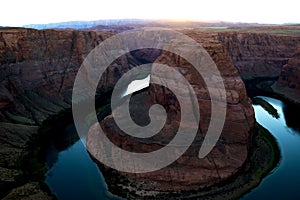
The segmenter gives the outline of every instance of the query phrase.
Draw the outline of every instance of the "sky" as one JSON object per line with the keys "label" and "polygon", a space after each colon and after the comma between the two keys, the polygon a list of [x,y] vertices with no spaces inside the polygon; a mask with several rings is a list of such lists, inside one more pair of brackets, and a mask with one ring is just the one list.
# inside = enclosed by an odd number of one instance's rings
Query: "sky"
{"label": "sky", "polygon": [[179,20],[202,21],[216,21],[239,22],[251,22],[276,24],[287,23],[300,23],[300,11],[299,13],[300,4],[300,0],[275,0],[271,1],[265,0],[176,0],[86,0],[79,1],[71,0],[2,0],[1,4],[0,21],[0,26],[20,26],[30,24],[40,24],[71,21],[88,21],[104,19],[168,19]]}

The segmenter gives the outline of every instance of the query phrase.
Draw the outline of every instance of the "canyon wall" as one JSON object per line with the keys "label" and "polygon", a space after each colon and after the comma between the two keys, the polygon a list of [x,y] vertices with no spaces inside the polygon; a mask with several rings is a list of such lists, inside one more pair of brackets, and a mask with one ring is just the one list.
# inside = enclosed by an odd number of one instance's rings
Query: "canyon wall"
{"label": "canyon wall", "polygon": [[[40,185],[34,182],[36,177],[30,177],[27,171],[23,171],[24,160],[28,154],[28,150],[27,145],[38,132],[39,128],[46,119],[63,111],[70,108],[72,91],[74,80],[78,70],[86,55],[96,46],[102,41],[113,34],[107,33],[100,33],[85,31],[67,31],[45,30],[40,31],[32,29],[14,28],[4,28],[0,30],[0,132],[0,188],[1,186],[0,196],[8,195],[8,199],[13,198],[24,193],[20,198],[33,198],[41,196],[42,199],[47,198],[47,194],[40,189]],[[129,53],[114,62],[103,76],[101,83],[99,83],[100,93],[108,91],[126,70],[139,63]]]}
{"label": "canyon wall", "polygon": [[272,84],[272,89],[277,93],[282,95],[298,103],[300,103],[300,48],[298,48],[295,54],[289,60],[287,64],[283,66],[279,77],[277,82],[273,85]]}
{"label": "canyon wall", "polygon": [[274,94],[278,94],[283,97],[295,102],[300,103],[300,99],[299,92],[296,86],[300,84],[298,80],[299,74],[298,66],[299,64],[299,57],[300,37],[299,35],[277,35],[262,33],[246,33],[231,32],[227,33],[219,33],[218,39],[226,46],[227,54],[231,59],[233,63],[238,69],[243,80],[253,80],[260,78],[259,82],[263,83],[273,78],[274,81],[264,84],[268,86],[268,91]]}
{"label": "canyon wall", "polygon": [[[224,181],[236,173],[244,164],[251,148],[251,141],[254,124],[254,114],[250,99],[247,96],[244,84],[239,75],[237,70],[227,56],[225,47],[218,39],[218,34],[206,33],[191,31],[182,31],[186,34],[202,45],[212,58],[216,64],[223,78],[226,91],[227,110],[224,128],[217,144],[209,154],[204,158],[198,158],[198,153],[208,128],[211,116],[211,104],[209,94],[206,86],[201,77],[194,67],[183,58],[167,51],[163,51],[161,55],[154,62],[164,64],[177,69],[188,81],[192,86],[196,94],[200,111],[200,122],[198,132],[195,140],[189,149],[176,161],[169,166],[160,170],[143,174],[119,173],[126,181],[114,184],[118,186],[120,191],[124,190],[128,190],[138,196],[151,196],[154,194],[162,194],[166,192],[172,192],[196,190],[202,189]],[[158,137],[154,137],[144,140],[125,135],[123,131],[118,128],[113,119],[112,114],[106,118],[100,123],[106,134],[117,146],[131,152],[149,152],[157,150],[164,147],[176,134],[180,123],[180,111],[178,111],[179,106],[175,96],[167,88],[156,85],[151,85],[147,93],[143,92],[141,97],[135,97],[131,100],[132,110],[131,116],[138,122],[149,121],[147,115],[150,105],[157,103],[164,106],[169,114],[165,125]],[[97,138],[98,131],[93,127],[90,131],[87,140],[87,146],[90,151],[91,155],[97,157],[101,152],[97,151],[102,143],[93,138]],[[165,74],[163,73],[151,78],[168,80],[172,74]],[[183,51],[192,54],[190,47],[184,47]],[[219,88],[213,88],[217,93]],[[110,171],[110,169],[104,167],[104,170]],[[107,151],[114,153],[112,149]],[[147,104],[144,108],[143,102]],[[134,188],[129,185],[136,185]]]}
{"label": "canyon wall", "polygon": [[231,59],[233,63],[238,69],[241,76],[244,80],[251,79],[259,77],[279,77],[282,68],[295,53],[297,48],[300,44],[300,36],[285,36],[275,35],[263,33],[248,33],[230,32],[228,33],[219,33],[219,40],[224,43],[227,51],[227,54]]}
{"label": "canyon wall", "polygon": [[[45,30],[39,31],[31,29],[13,29],[5,28],[0,30],[0,146],[0,185],[2,189],[0,195],[7,199],[21,197],[46,199],[50,197],[32,177],[26,177],[27,172],[22,169],[22,158],[28,154],[28,144],[38,132],[39,127],[48,118],[66,109],[70,108],[72,88],[76,74],[86,55],[103,40],[112,35],[108,33],[100,33],[85,31],[68,31]],[[161,187],[149,184],[146,186],[151,190],[168,190],[167,186],[171,181],[172,185],[171,190],[184,190],[200,188],[219,183],[236,173],[246,160],[250,147],[254,121],[254,115],[250,100],[247,96],[244,85],[236,69],[226,55],[226,48],[218,39],[218,34],[204,34],[199,32],[188,31],[184,32],[203,45],[217,65],[224,79],[227,92],[227,111],[225,126],[218,144],[208,156],[201,160],[195,160],[195,153],[199,147],[199,141],[204,135],[208,125],[210,116],[210,105],[206,90],[200,79],[187,76],[195,88],[199,102],[201,118],[199,137],[195,144],[195,148],[190,149],[183,157],[174,164],[174,169],[167,168],[162,171],[155,172],[151,175],[126,175],[134,180],[147,181],[157,180]],[[111,65],[99,83],[99,94],[110,91],[117,80],[129,69],[142,63],[154,61],[178,67],[190,74],[194,73],[189,64],[180,58],[165,52],[150,51],[150,53],[142,51],[124,55]],[[158,97],[167,97],[169,93],[157,87],[150,101],[166,104],[171,103],[169,98],[155,98]],[[108,118],[103,123],[107,123],[108,135],[113,128]],[[157,147],[153,143],[150,149]],[[171,135],[173,133],[170,126]]]}
{"label": "canyon wall", "polygon": [[51,30],[43,31],[39,31],[31,29],[12,29],[6,28],[0,30],[0,129],[0,143],[1,147],[0,156],[0,177],[1,197],[8,195],[3,199],[31,198],[50,199],[51,197],[41,189],[40,183],[35,182],[34,177],[26,177],[27,171],[23,171],[22,166],[23,159],[28,154],[27,145],[38,132],[38,129],[45,119],[70,107],[72,87],[73,81],[78,69],[86,54],[107,36],[103,36],[88,32],[68,31],[57,31]]}
{"label": "canyon wall", "polygon": [[299,47],[296,52],[291,59],[289,59],[288,63],[282,68],[280,76],[278,82],[279,83],[293,89],[300,90],[300,49]]}

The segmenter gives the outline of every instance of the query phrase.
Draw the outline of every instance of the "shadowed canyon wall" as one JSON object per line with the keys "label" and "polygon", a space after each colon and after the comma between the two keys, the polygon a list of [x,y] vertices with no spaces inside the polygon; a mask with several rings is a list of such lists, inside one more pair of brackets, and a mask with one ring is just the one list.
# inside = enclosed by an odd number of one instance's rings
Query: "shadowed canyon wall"
{"label": "shadowed canyon wall", "polygon": [[[82,62],[89,52],[102,41],[111,35],[110,33],[100,33],[84,31],[65,31],[47,30],[39,31],[31,29],[25,29],[17,28],[15,29],[5,28],[0,30],[0,129],[0,143],[1,147],[0,154],[0,178],[1,196],[8,195],[7,198],[16,198],[16,194],[24,198],[47,198],[47,194],[40,189],[40,185],[35,182],[35,177],[27,177],[27,172],[22,170],[24,159],[28,154],[27,145],[38,132],[40,125],[48,118],[70,108],[72,90],[75,77]],[[102,81],[99,85],[99,92],[105,92],[114,86],[115,81],[119,79],[123,72],[140,63],[129,54],[117,59],[106,72]]]}
{"label": "shadowed canyon wall", "polygon": [[294,102],[300,103],[300,97],[297,85],[299,85],[298,76],[299,78],[299,59],[300,35],[275,35],[263,33],[244,33],[232,32],[230,33],[219,33],[219,40],[223,42],[227,50],[227,54],[231,59],[233,63],[238,69],[243,80],[254,80],[258,78],[261,78],[259,82],[263,82],[272,78],[276,81],[267,84],[271,89],[270,93],[278,94]]}
{"label": "shadowed canyon wall", "polygon": [[272,87],[273,90],[277,93],[287,97],[288,98],[298,103],[300,103],[300,48],[298,48],[295,54],[289,60],[287,64],[283,66],[278,80]]}

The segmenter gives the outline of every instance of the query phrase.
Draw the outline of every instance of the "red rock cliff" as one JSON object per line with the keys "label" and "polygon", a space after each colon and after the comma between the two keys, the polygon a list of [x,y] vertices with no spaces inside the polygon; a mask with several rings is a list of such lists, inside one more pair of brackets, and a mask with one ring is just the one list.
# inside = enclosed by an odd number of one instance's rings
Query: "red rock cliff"
{"label": "red rock cliff", "polygon": [[[210,101],[207,89],[203,83],[202,78],[194,74],[198,74],[188,62],[180,57],[169,52],[164,51],[156,60],[156,62],[175,67],[181,72],[193,87],[196,93],[200,110],[200,129],[192,146],[184,155],[171,165],[161,170],[143,174],[136,174],[120,173],[131,181],[120,185],[124,189],[128,189],[143,197],[143,191],[152,191],[153,193],[169,191],[182,191],[195,190],[213,185],[221,182],[227,179],[236,173],[246,160],[250,149],[251,140],[254,123],[254,113],[249,99],[246,93],[245,87],[236,69],[226,54],[226,49],[222,43],[218,40],[218,35],[191,31],[183,31],[189,36],[201,44],[208,52],[215,62],[224,80],[225,87],[227,92],[227,112],[225,124],[221,137],[215,147],[208,156],[202,159],[197,157],[202,140],[207,130],[210,119]],[[127,137],[115,124],[111,115],[105,118],[101,123],[102,127],[108,136],[116,144],[129,151],[140,152],[149,152],[163,147],[161,140],[165,141],[173,137],[176,132],[176,127],[181,120],[177,116],[176,112],[172,112],[172,106],[176,101],[169,91],[162,87],[152,86],[149,92],[151,98],[143,102],[157,103],[169,106],[167,110],[171,112],[171,119],[167,123],[159,141],[155,137],[144,143],[131,137]],[[93,154],[102,153],[97,151],[99,143],[94,139],[98,132],[91,129],[87,139],[87,145]],[[140,113],[136,118],[142,118],[143,114],[148,112],[140,107],[140,99],[136,99],[132,105]],[[129,187],[129,183],[135,184],[135,187]],[[155,78],[165,78],[163,74]],[[189,52],[189,47],[184,49]]]}
{"label": "red rock cliff", "polygon": [[227,50],[227,54],[231,59],[233,63],[238,69],[240,74],[243,79],[251,79],[259,77],[279,77],[282,68],[295,53],[297,48],[300,44],[300,36],[293,36],[275,35],[263,33],[246,33],[232,32],[230,33],[219,33],[219,40],[223,42]]}
{"label": "red rock cliff", "polygon": [[[20,159],[27,154],[26,145],[38,131],[38,127],[42,124],[44,120],[70,107],[71,97],[74,80],[78,70],[83,60],[88,53],[103,40],[111,35],[111,33],[100,33],[85,31],[74,31],[70,30],[66,31],[46,30],[39,31],[34,29],[12,28],[4,28],[0,30],[0,137],[0,144],[1,148],[0,155],[0,187],[7,188],[0,192],[0,196],[2,196],[13,187],[20,186],[24,182],[16,182],[16,177],[22,177],[23,173],[19,166]],[[101,91],[108,91],[124,72],[139,62],[128,54],[115,61],[106,72],[102,81],[99,85]],[[24,184],[24,187],[37,187],[36,191],[40,191],[37,184],[29,185]],[[23,189],[11,190],[13,196]],[[45,195],[42,191],[40,195]]]}
{"label": "red rock cliff", "polygon": [[297,51],[291,59],[289,59],[288,64],[284,65],[282,69],[279,77],[277,82],[272,86],[272,89],[276,92],[282,95],[295,102],[300,103],[300,48],[298,48]]}
{"label": "red rock cliff", "polygon": [[[26,152],[26,145],[37,132],[39,126],[50,116],[70,107],[72,87],[78,69],[86,55],[97,45],[112,34],[83,31],[65,31],[47,30],[39,31],[31,29],[0,29],[0,130],[0,143],[1,147],[0,156],[0,186],[7,187],[9,193],[7,198],[13,198],[29,188],[31,192],[27,196],[43,198],[48,198],[46,193],[42,191],[36,183],[23,183],[19,186],[16,178],[22,176],[23,172],[18,165],[18,161]],[[195,149],[191,149],[182,158],[175,163],[176,168],[172,169],[167,168],[163,171],[155,172],[151,176],[145,175],[135,177],[127,176],[136,180],[157,181],[161,184],[161,190],[168,190],[167,185],[172,181],[172,190],[199,188],[221,182],[237,172],[239,168],[246,160],[249,148],[254,120],[254,114],[243,83],[239,76],[238,72],[227,57],[225,47],[218,40],[217,34],[205,34],[187,31],[186,33],[204,46],[216,63],[224,79],[227,92],[228,110],[224,129],[218,144],[208,156],[202,160],[193,160],[191,156]],[[141,52],[136,52],[122,57],[111,65],[100,85],[100,91],[109,91],[113,85],[124,72],[139,63],[145,53]],[[196,79],[188,79],[198,88],[197,95],[199,99],[200,111],[203,115],[201,119],[201,131],[200,136],[204,134],[208,123],[210,112],[209,102],[207,98],[207,91],[198,85]],[[189,64],[173,55],[164,52],[157,60],[157,62],[178,66],[192,74]],[[154,61],[159,54],[150,50],[148,61]],[[166,95],[166,91],[158,90],[157,95],[162,96]],[[147,185],[153,189],[159,189],[154,185]],[[6,195],[7,190],[0,195]],[[154,98],[156,102],[160,100]]]}

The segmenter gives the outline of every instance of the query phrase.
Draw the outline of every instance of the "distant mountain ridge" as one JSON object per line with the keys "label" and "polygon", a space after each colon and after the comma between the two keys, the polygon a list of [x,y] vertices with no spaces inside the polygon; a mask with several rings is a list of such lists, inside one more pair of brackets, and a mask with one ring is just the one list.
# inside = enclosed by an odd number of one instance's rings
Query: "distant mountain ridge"
{"label": "distant mountain ridge", "polygon": [[172,27],[190,27],[194,28],[205,27],[245,27],[262,26],[271,25],[269,24],[248,23],[234,22],[221,22],[223,21],[216,22],[212,22],[190,21],[185,21],[163,20],[137,19],[106,19],[108,20],[85,21],[73,21],[57,23],[41,24],[34,24],[24,25],[23,27],[27,28],[42,29],[88,29],[93,30],[93,27],[102,26],[138,26],[136,27],[143,26]]}
{"label": "distant mountain ridge", "polygon": [[27,28],[42,29],[69,29],[67,28],[74,29],[87,29],[96,26],[100,25],[107,26],[118,26],[134,24],[144,24],[148,22],[150,22],[150,20],[136,19],[110,19],[106,20],[86,21],[73,21],[56,23],[42,24],[34,24],[24,25],[23,27]]}

